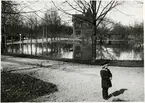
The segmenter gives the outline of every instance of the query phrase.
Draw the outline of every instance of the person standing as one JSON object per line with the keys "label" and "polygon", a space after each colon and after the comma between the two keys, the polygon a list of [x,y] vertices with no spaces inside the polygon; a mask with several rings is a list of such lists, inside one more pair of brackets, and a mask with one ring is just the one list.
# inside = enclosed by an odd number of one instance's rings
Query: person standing
{"label": "person standing", "polygon": [[101,79],[102,93],[102,95],[105,100],[108,99],[108,90],[111,86],[112,88],[111,78],[112,80],[112,74],[110,70],[108,68],[108,63],[105,63],[102,68],[100,72],[101,77],[102,81]]}

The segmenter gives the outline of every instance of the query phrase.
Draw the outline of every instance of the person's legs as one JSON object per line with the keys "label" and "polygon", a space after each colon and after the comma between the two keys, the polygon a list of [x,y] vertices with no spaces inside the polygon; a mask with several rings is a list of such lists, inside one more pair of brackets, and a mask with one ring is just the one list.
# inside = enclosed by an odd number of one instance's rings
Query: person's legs
{"label": "person's legs", "polygon": [[106,93],[106,98],[108,98],[108,89],[107,87],[105,91]]}
{"label": "person's legs", "polygon": [[102,88],[102,94],[104,99],[107,99],[108,97],[108,88]]}

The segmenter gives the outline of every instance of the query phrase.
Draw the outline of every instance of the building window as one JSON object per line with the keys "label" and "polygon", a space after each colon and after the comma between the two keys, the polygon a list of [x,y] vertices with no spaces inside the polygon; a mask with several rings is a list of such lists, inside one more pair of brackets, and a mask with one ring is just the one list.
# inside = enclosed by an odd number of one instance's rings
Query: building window
{"label": "building window", "polygon": [[81,23],[76,23],[75,26],[76,29],[80,29],[82,27]]}
{"label": "building window", "polygon": [[76,35],[80,35],[81,33],[80,29],[79,31],[76,31]]}

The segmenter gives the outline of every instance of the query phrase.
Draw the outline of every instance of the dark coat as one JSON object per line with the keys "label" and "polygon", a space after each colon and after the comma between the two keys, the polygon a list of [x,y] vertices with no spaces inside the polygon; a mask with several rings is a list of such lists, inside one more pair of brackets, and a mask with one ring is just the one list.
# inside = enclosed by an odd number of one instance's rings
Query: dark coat
{"label": "dark coat", "polygon": [[112,74],[109,69],[104,70],[103,68],[100,72],[100,73],[102,80],[101,85],[102,83],[102,88],[107,88],[112,87],[112,83],[111,82],[110,77],[112,77]]}

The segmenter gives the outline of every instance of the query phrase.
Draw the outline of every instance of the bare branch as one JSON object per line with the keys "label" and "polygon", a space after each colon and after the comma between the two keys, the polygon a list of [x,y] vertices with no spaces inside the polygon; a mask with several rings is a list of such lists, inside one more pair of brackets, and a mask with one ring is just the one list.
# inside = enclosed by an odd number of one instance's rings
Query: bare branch
{"label": "bare branch", "polygon": [[83,1],[87,4],[82,3],[84,2],[81,3],[85,6],[86,5],[88,5],[88,8],[85,9],[91,8],[91,4],[89,3],[85,0]]}
{"label": "bare branch", "polygon": [[65,2],[73,9],[81,13],[83,13],[83,11],[79,10],[72,5],[67,1]]}
{"label": "bare branch", "polygon": [[[111,8],[111,4],[112,6],[114,2],[112,1],[110,1],[103,9],[98,17],[97,16],[98,19],[105,14],[108,10],[107,9],[105,13],[104,11],[108,6],[109,8],[109,4]],[[97,20],[97,19],[96,18],[96,20]]]}
{"label": "bare branch", "polygon": [[102,1],[100,0],[99,3],[96,13],[96,15],[97,17],[100,7]]}
{"label": "bare branch", "polygon": [[85,8],[84,8],[79,4],[81,3],[79,3],[75,0],[74,1],[83,12],[85,13]]}
{"label": "bare branch", "polygon": [[3,12],[1,13],[8,14],[13,14],[26,13],[33,13],[41,11],[42,10],[34,10],[34,11],[22,12]]}
{"label": "bare branch", "polygon": [[135,16],[133,15],[132,15],[125,13],[120,10],[116,8],[115,7],[116,10],[124,15],[129,16]]}
{"label": "bare branch", "polygon": [[[116,6],[114,5],[113,7],[114,2],[113,2],[107,11],[100,15],[97,19],[97,20],[101,19],[100,20],[97,24],[96,27],[98,27],[98,26],[102,21],[110,10]],[[102,15],[103,17],[100,19],[100,18]]]}
{"label": "bare branch", "polygon": [[[57,9],[66,14],[73,16],[73,14],[69,13],[62,9],[56,6],[54,2],[52,1],[53,4]],[[83,20],[88,22],[92,24],[92,21],[89,20],[83,17],[84,18],[78,17],[80,16],[75,16],[75,17]]]}
{"label": "bare branch", "polygon": [[[104,12],[101,12],[99,16],[100,17],[97,17],[96,21],[99,20],[99,21],[96,26],[97,27],[102,21],[109,11],[112,11],[110,10],[116,7],[116,6],[122,4],[114,1],[113,1],[110,6],[108,5],[104,7],[106,8],[108,6],[110,7]],[[101,10],[104,11],[106,9]]]}
{"label": "bare branch", "polygon": [[[23,12],[21,11],[28,7],[30,7],[30,5],[25,5],[27,4],[23,3],[25,7],[24,7],[21,9],[20,9],[18,13]],[[33,4],[32,2],[31,5],[38,3],[37,2],[36,0]],[[20,6],[22,2],[25,2],[23,1],[20,3],[19,4]],[[29,2],[29,1],[28,0],[28,2]]]}

